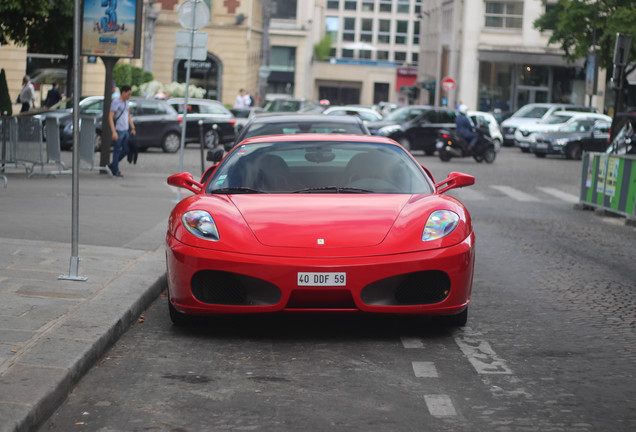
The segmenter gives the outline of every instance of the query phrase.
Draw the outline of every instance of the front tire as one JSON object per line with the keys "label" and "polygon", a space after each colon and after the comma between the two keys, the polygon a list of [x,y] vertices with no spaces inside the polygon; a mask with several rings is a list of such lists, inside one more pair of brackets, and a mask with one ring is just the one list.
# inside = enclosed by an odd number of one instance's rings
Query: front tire
{"label": "front tire", "polygon": [[439,150],[438,153],[439,157],[441,161],[446,162],[450,161],[452,157],[451,157],[449,153],[444,150]]}
{"label": "front tire", "polygon": [[495,148],[489,147],[483,152],[482,157],[483,161],[484,161],[489,164],[494,162],[496,158],[496,153],[494,149]]}
{"label": "front tire", "polygon": [[566,158],[569,159],[580,160],[582,156],[582,149],[580,144],[578,143],[574,143],[567,147],[566,152]]}
{"label": "front tire", "polygon": [[161,146],[163,151],[167,153],[174,153],[178,151],[180,147],[180,139],[179,135],[175,132],[168,132],[163,138]]}

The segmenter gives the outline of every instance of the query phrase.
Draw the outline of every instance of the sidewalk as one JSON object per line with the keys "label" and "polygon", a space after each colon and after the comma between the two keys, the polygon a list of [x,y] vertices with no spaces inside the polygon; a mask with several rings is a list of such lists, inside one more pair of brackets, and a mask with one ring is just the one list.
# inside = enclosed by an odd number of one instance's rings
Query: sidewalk
{"label": "sidewalk", "polygon": [[[6,174],[9,179],[7,188],[0,184],[0,432],[33,431],[55,411],[82,377],[129,327],[140,319],[141,314],[165,287],[165,263],[164,240],[169,213],[175,203],[176,190],[166,184],[166,176],[177,171],[177,155],[147,152],[135,167],[127,166],[125,180],[113,179],[95,172],[80,172],[79,262],[78,276],[88,276],[86,281],[59,280],[58,276],[69,273],[71,250],[71,175],[27,177],[23,169],[10,169]],[[196,173],[198,151],[187,155],[193,160],[186,168]]]}
{"label": "sidewalk", "polygon": [[79,380],[132,323],[139,319],[141,313],[159,294],[165,287],[165,256],[162,248],[152,251],[145,251],[108,247],[80,248],[80,275],[91,274],[86,282],[57,280],[61,269],[69,269],[70,250],[68,245],[49,242],[0,238],[0,264],[0,386],[0,431],[31,431],[51,414],[67,396]]}

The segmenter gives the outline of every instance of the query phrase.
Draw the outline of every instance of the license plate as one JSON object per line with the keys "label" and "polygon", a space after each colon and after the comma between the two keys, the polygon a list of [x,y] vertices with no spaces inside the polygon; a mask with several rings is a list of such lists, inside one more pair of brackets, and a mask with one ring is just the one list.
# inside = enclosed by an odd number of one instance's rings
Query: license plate
{"label": "license plate", "polygon": [[298,272],[298,286],[346,286],[346,272]]}
{"label": "license plate", "polygon": [[548,148],[548,144],[546,143],[536,143],[536,148],[539,149],[546,149]]}

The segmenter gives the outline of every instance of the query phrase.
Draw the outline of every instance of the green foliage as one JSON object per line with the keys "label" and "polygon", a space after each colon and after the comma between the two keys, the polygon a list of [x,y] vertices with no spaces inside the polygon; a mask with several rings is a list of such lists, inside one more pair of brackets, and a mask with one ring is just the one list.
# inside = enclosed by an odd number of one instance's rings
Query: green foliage
{"label": "green foliage", "polygon": [[12,106],[13,104],[9,92],[7,83],[6,78],[5,70],[3,68],[0,72],[0,114],[6,113],[8,116],[12,115]]}
{"label": "green foliage", "polygon": [[138,87],[145,83],[153,80],[153,76],[152,73],[146,71],[142,68],[122,63],[117,63],[113,69],[113,81],[117,86],[128,85],[132,87]]}
{"label": "green foliage", "polygon": [[601,67],[611,70],[613,63],[614,46],[617,33],[631,34],[635,38],[632,42],[628,58],[629,62],[627,69],[628,73],[636,68],[636,8],[633,1],[613,0],[559,0],[533,23],[536,28],[542,31],[548,30],[553,31],[548,42],[559,45],[564,50],[566,60],[573,61],[585,57],[589,53],[593,52],[594,42],[594,34],[596,34],[596,45],[600,58]]}
{"label": "green foliage", "polygon": [[37,0],[0,0],[0,46],[12,42],[20,46],[27,45],[30,52],[39,53],[49,53],[66,54],[68,45],[73,35],[73,20],[74,0],[53,0],[49,1]]}
{"label": "green foliage", "polygon": [[314,44],[314,57],[319,61],[324,61],[328,60],[331,49],[332,41],[331,37],[328,33],[316,44]]}

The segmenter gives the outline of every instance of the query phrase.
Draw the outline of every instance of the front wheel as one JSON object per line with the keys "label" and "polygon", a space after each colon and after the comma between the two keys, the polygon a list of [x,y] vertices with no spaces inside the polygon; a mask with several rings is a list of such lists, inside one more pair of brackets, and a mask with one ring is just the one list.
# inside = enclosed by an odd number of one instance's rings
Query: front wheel
{"label": "front wheel", "polygon": [[161,146],[163,151],[169,153],[173,153],[177,152],[180,147],[180,139],[179,135],[175,132],[168,132],[163,138]]}
{"label": "front wheel", "polygon": [[496,153],[494,149],[495,148],[489,147],[483,152],[482,157],[483,161],[487,163],[493,163],[496,158]]}
{"label": "front wheel", "polygon": [[582,156],[582,149],[580,144],[578,143],[574,143],[567,147],[566,152],[566,158],[571,159],[580,160]]}

